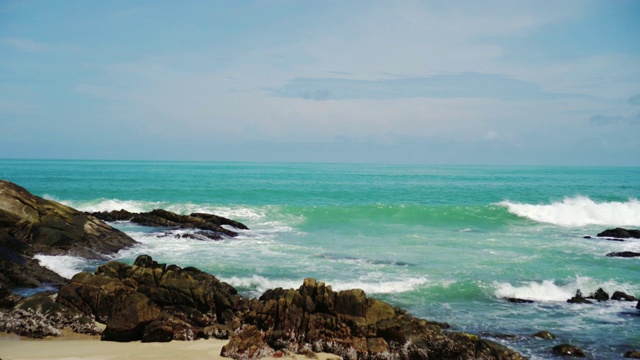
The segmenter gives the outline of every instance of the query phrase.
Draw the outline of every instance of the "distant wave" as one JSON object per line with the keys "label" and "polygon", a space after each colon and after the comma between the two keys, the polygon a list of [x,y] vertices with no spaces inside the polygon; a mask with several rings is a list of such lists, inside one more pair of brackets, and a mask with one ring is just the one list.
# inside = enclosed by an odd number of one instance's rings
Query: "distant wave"
{"label": "distant wave", "polygon": [[546,205],[542,204],[537,205],[507,201],[500,202],[498,205],[506,207],[510,213],[538,222],[547,223],[570,227],[576,227],[590,225],[631,226],[640,226],[640,202],[636,199],[630,199],[626,202],[596,202],[587,197],[577,196],[572,198],[567,197],[561,202],[555,202]]}
{"label": "distant wave", "polygon": [[603,288],[607,293],[611,294],[616,291],[623,291],[630,294],[635,294],[639,290],[637,285],[622,284],[612,281],[601,283],[589,277],[578,277],[564,284],[558,284],[555,280],[533,281],[520,284],[515,286],[509,283],[502,283],[498,282],[494,283],[496,289],[495,296],[501,298],[515,298],[531,300],[539,302],[564,302],[575,295],[579,288],[585,297],[593,293],[599,288]]}

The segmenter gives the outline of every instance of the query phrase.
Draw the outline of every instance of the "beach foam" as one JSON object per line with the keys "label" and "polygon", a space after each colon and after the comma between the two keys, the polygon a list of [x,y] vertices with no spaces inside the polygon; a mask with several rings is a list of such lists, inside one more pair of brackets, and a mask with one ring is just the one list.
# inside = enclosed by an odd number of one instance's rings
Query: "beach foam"
{"label": "beach foam", "polygon": [[83,258],[66,255],[55,256],[38,254],[33,257],[39,261],[42,266],[57,273],[62,276],[69,279],[73,277],[76,274],[82,271],[91,265],[89,261]]}
{"label": "beach foam", "polygon": [[555,202],[546,205],[542,204],[537,205],[507,201],[500,202],[498,205],[506,207],[510,213],[538,222],[547,223],[563,226],[572,227],[591,225],[620,226],[640,226],[640,202],[636,199],[632,198],[625,202],[596,202],[587,197],[581,196],[574,197],[565,197],[562,202]]}

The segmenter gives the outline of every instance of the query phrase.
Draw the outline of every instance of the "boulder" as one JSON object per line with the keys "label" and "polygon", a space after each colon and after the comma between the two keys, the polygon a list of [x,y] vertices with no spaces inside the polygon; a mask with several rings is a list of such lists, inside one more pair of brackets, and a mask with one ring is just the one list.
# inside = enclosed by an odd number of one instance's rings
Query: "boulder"
{"label": "boulder", "polygon": [[577,290],[576,295],[570,299],[567,300],[568,303],[581,304],[593,304],[593,302],[589,300],[588,300],[584,297],[583,296],[580,290]]}
{"label": "boulder", "polygon": [[608,301],[610,297],[609,296],[602,288],[598,288],[596,292],[588,297],[586,298],[589,299],[593,299],[599,301],[597,302]]}
{"label": "boulder", "polygon": [[554,346],[552,349],[555,354],[562,356],[585,357],[584,353],[581,349],[576,346],[575,346],[568,344],[559,344],[561,345]]}
{"label": "boulder", "polygon": [[534,303],[534,301],[532,300],[517,298],[509,297],[504,299],[512,303]]}
{"label": "boulder", "polygon": [[611,297],[611,300],[622,301],[635,301],[639,300],[635,297],[633,296],[620,291],[615,291]]}
{"label": "boulder", "polygon": [[237,229],[248,230],[247,226],[239,222],[226,218],[211,214],[199,213],[193,213],[189,215],[181,215],[161,209],[155,209],[150,212],[132,213],[123,209],[109,212],[99,212],[87,213],[104,221],[128,221],[145,226],[162,227],[176,229],[194,229],[201,230],[193,233],[175,235],[177,236],[202,240],[208,239],[219,240],[225,237],[235,237],[239,233],[224,228],[223,225],[227,225]]}
{"label": "boulder", "polygon": [[108,255],[135,244],[135,240],[97,219],[62,204],[33,195],[23,188],[8,181],[0,180],[0,279],[8,288],[23,287],[37,287],[45,283],[61,285],[66,282],[64,278],[40,265],[38,261],[33,259],[34,254],[57,255],[70,255],[93,259],[108,260]]}
{"label": "boulder", "polygon": [[551,333],[547,331],[541,331],[532,335],[532,337],[548,340],[552,340],[556,338],[556,336]]}
{"label": "boulder", "polygon": [[640,351],[634,350],[629,351],[625,352],[624,356],[625,358],[640,359]]}
{"label": "boulder", "polygon": [[640,230],[631,230],[620,228],[616,228],[614,229],[608,229],[596,235],[599,237],[606,237],[623,239],[628,238],[640,238]]}

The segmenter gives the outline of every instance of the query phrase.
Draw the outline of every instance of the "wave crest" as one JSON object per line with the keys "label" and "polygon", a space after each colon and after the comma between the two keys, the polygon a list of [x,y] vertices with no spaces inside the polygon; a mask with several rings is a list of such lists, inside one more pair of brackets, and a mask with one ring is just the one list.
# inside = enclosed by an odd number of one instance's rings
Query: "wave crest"
{"label": "wave crest", "polygon": [[570,198],[566,196],[562,202],[554,202],[550,204],[540,204],[536,205],[523,203],[512,202],[507,200],[497,204],[507,208],[509,212],[518,216],[538,222],[547,223],[563,226],[572,227],[577,227],[589,225],[620,226],[640,226],[640,202],[636,199],[632,198],[625,202],[596,202],[587,197],[579,196]]}
{"label": "wave crest", "polygon": [[564,284],[557,284],[555,280],[531,281],[515,286],[507,282],[502,283],[498,282],[494,282],[495,290],[495,296],[501,298],[515,298],[531,300],[539,302],[565,302],[576,294],[576,290],[581,290],[585,296],[594,293],[599,287],[611,294],[616,291],[623,291],[630,294],[634,294],[638,291],[638,286],[627,284],[621,284],[614,281],[600,282],[593,278],[580,276]]}

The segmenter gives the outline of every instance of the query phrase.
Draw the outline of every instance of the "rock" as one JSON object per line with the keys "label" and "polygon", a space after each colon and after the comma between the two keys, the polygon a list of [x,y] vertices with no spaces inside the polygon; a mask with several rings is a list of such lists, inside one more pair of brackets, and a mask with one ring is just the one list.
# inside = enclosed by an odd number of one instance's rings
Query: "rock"
{"label": "rock", "polygon": [[69,328],[75,332],[80,333],[94,335],[98,335],[103,331],[95,325],[94,317],[86,316],[79,312],[56,303],[56,294],[49,292],[37,294],[27,298],[23,298],[17,302],[13,309],[4,312],[0,312],[0,331],[18,334],[18,335],[36,338],[42,338],[48,336],[61,336],[60,328]]}
{"label": "rock", "polygon": [[638,299],[636,297],[632,296],[620,291],[615,291],[612,296],[611,299],[611,300],[622,301],[637,301]]}
{"label": "rock", "polygon": [[637,307],[635,308],[640,310],[640,301],[639,301],[636,306]]}
{"label": "rock", "polygon": [[583,297],[583,296],[580,290],[577,290],[576,295],[567,301],[568,303],[581,304],[592,304],[594,303],[590,301]]}
{"label": "rock", "polygon": [[161,209],[156,209],[150,212],[136,213],[132,213],[123,209],[109,212],[94,212],[89,214],[94,216],[104,221],[128,221],[145,226],[164,227],[178,229],[196,229],[201,230],[191,234],[182,234],[177,236],[202,240],[208,239],[221,240],[223,235],[229,237],[236,237],[238,233],[227,229],[221,226],[226,225],[239,229],[248,230],[247,226],[239,222],[211,214],[197,213],[193,213],[189,215],[180,215]]}
{"label": "rock", "polygon": [[606,256],[609,257],[622,257],[627,258],[636,257],[640,257],[640,253],[636,252],[626,251],[622,251],[624,252],[612,252],[607,254]]}
{"label": "rock", "polygon": [[547,340],[552,340],[556,338],[556,336],[551,333],[547,331],[541,331],[532,335],[532,337],[534,337]]}
{"label": "rock", "polygon": [[640,230],[629,230],[621,228],[616,228],[614,229],[608,229],[596,235],[599,237],[606,237],[623,239],[628,238],[640,238]]}
{"label": "rock", "polygon": [[609,299],[609,295],[601,288],[599,288],[595,293],[588,297],[588,299],[593,299],[599,301],[597,302],[608,301]]}
{"label": "rock", "polygon": [[568,344],[561,344],[556,346],[552,347],[553,352],[561,356],[586,357],[583,351],[579,348],[575,346]]}
{"label": "rock", "polygon": [[217,324],[230,324],[237,327],[239,323],[236,313],[239,312],[241,302],[246,301],[240,298],[234,288],[210,275],[194,268],[181,268],[175,265],[159,264],[149,256],[140,255],[132,266],[113,261],[99,267],[94,274],[82,273],[76,274],[67,285],[60,288],[58,302],[66,306],[72,307],[83,313],[94,315],[99,322],[107,323],[102,340],[125,341],[143,340],[147,341],[192,340],[200,337],[208,337],[224,332],[220,327],[217,331],[210,327]]}
{"label": "rock", "polygon": [[587,235],[582,237],[585,239],[592,239],[592,236]]}
{"label": "rock", "polygon": [[625,358],[640,359],[640,351],[633,350],[625,352],[624,356]]}
{"label": "rock", "polygon": [[26,189],[7,181],[0,180],[0,280],[7,288],[24,287],[37,287],[45,283],[57,285],[65,283],[65,279],[52,271],[41,266],[38,261],[33,259],[34,254],[57,255],[72,255],[92,259],[106,260],[108,255],[137,243],[132,238],[97,219],[62,204],[30,194]]}
{"label": "rock", "polygon": [[534,301],[532,300],[518,298],[514,298],[510,297],[508,298],[504,298],[508,301],[514,303],[534,303]]}

